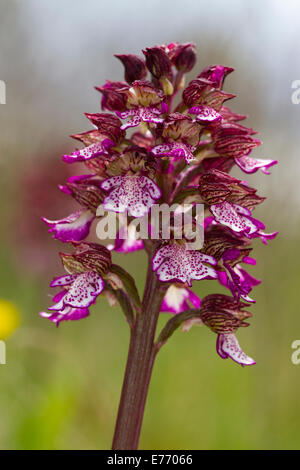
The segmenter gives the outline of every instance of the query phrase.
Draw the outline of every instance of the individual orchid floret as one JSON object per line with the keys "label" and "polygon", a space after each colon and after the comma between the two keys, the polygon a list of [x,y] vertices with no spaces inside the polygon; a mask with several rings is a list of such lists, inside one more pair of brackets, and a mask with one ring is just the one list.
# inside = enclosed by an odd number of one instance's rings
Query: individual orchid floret
{"label": "individual orchid floret", "polygon": [[72,241],[80,241],[84,239],[89,235],[90,227],[95,217],[95,215],[92,211],[88,210],[80,210],[62,219],[56,220],[50,220],[46,218],[41,219],[50,227],[49,232],[53,234],[53,238],[57,239],[65,243]]}
{"label": "individual orchid floret", "polygon": [[152,76],[152,81],[157,87],[161,87],[166,95],[172,95],[174,92],[173,81],[172,64],[168,52],[168,46],[156,46],[142,51],[145,56],[146,60],[146,65]]}
{"label": "individual orchid floret", "polygon": [[69,306],[75,308],[87,308],[95,302],[95,298],[103,291],[105,284],[103,279],[97,272],[90,271],[79,274],[63,276],[58,278],[55,278],[50,285],[52,287],[68,287],[68,289],[63,297],[53,306],[49,308],[49,310],[56,311],[61,311],[64,307]]}
{"label": "individual orchid floret", "polygon": [[116,212],[123,212],[128,211],[128,214],[134,217],[141,217],[148,213],[153,204],[161,197],[161,190],[151,179],[145,176],[137,175],[131,176],[116,176],[108,179],[102,182],[101,187],[110,193],[105,198],[103,202],[103,206],[105,210]]}
{"label": "individual orchid floret", "polygon": [[268,170],[270,167],[278,163],[276,160],[267,159],[269,160],[267,160],[250,158],[250,157],[246,155],[238,158],[235,158],[235,162],[239,167],[241,170],[248,174],[254,173],[258,170],[260,169],[263,173],[267,174],[271,174]]}
{"label": "individual orchid floret", "polygon": [[106,113],[98,113],[94,114],[86,113],[86,115],[93,125],[97,127],[97,130],[85,132],[85,133],[73,135],[72,137],[84,143],[86,147],[80,150],[75,151],[69,155],[64,155],[63,160],[68,163],[84,161],[100,156],[110,156],[109,149],[118,144],[124,135],[124,133],[121,127],[121,121],[116,116]]}
{"label": "individual orchid floret", "polygon": [[238,328],[248,326],[248,323],[244,322],[244,319],[248,318],[252,315],[248,312],[243,310],[248,304],[243,303],[232,298],[231,297],[219,294],[213,294],[203,298],[200,309],[200,317],[204,324],[210,328],[214,332],[218,335],[217,340],[217,351],[221,358],[225,359],[229,357],[242,366],[255,364],[254,360],[243,352],[236,338],[235,333]]}
{"label": "individual orchid floret", "polygon": [[41,312],[41,316],[48,318],[53,322],[59,324],[60,321],[67,320],[75,320],[83,318],[89,315],[88,307],[92,305],[104,289],[105,285],[103,278],[96,272],[91,271],[89,272],[84,272],[79,274],[62,276],[54,279],[51,283],[49,287],[63,287],[64,290],[54,297],[55,304],[47,309],[52,313]]}
{"label": "individual orchid floret", "polygon": [[166,312],[176,314],[178,314],[193,307],[195,308],[199,308],[201,304],[201,300],[192,290],[172,284],[168,289],[164,297],[161,308],[161,312]]}
{"label": "individual orchid floret", "polygon": [[142,80],[146,78],[147,74],[147,70],[145,62],[143,58],[137,55],[133,54],[117,54],[114,56],[121,61],[124,66],[125,70],[125,80],[130,84],[136,80]]}
{"label": "individual orchid floret", "polygon": [[103,276],[107,271],[111,263],[111,256],[109,250],[102,246],[90,243],[80,243],[75,245],[75,250],[74,254],[67,254],[61,253],[61,257],[65,268],[69,274],[55,278],[51,283],[49,287],[58,287],[63,289],[52,300],[56,303],[47,309],[52,313],[41,312],[41,316],[49,319],[57,324],[64,320],[75,320],[83,318],[89,315],[88,308],[94,303],[105,287],[105,283]]}
{"label": "individual orchid floret", "polygon": [[211,279],[215,279],[218,275],[212,266],[216,265],[216,260],[212,257],[195,250],[188,250],[185,243],[170,243],[158,249],[152,260],[152,268],[157,274],[160,281],[167,282],[171,281],[176,282],[187,283],[190,287],[192,284],[192,280]]}
{"label": "individual orchid floret", "polygon": [[258,196],[255,189],[251,188],[239,180],[229,175],[218,170],[212,170],[209,172],[202,174],[199,180],[199,189],[203,202],[207,203],[216,221],[231,228],[233,231],[245,234],[245,236],[252,237],[254,233],[265,228],[263,223],[258,220],[253,218],[250,211],[265,199]]}
{"label": "individual orchid floret", "polygon": [[99,188],[100,183],[99,178],[95,177],[92,175],[82,175],[78,176],[70,177],[65,185],[58,186],[64,193],[69,194],[82,206],[85,208],[78,211],[65,218],[58,220],[50,220],[46,218],[41,218],[50,228],[49,232],[53,234],[53,238],[57,239],[64,242],[76,241],[80,241],[84,239],[89,235],[90,227],[95,217],[98,206],[100,205],[104,198],[104,192]]}
{"label": "individual orchid floret", "polygon": [[96,87],[94,88],[102,94],[101,107],[103,110],[116,111],[124,111],[126,108],[126,96],[124,92],[128,87],[127,82],[116,82],[108,81],[101,87]]}

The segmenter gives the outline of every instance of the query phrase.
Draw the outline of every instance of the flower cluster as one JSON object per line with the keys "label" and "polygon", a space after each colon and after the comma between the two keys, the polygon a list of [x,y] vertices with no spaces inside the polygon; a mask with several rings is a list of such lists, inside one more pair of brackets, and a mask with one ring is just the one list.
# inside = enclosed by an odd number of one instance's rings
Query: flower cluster
{"label": "flower cluster", "polygon": [[[85,166],[87,174],[70,178],[60,189],[74,198],[80,206],[74,213],[60,220],[44,220],[54,238],[74,246],[75,252],[61,255],[67,274],[53,279],[51,286],[63,289],[53,297],[54,305],[41,314],[57,324],[64,320],[75,320],[88,316],[89,308],[100,294],[105,294],[113,302],[120,299],[120,290],[134,308],[136,301],[132,293],[136,287],[125,290],[131,275],[111,263],[111,251],[127,252],[148,247],[131,230],[125,240],[118,234],[114,245],[107,248],[101,245],[84,241],[90,234],[93,222],[97,217],[97,208],[101,204],[105,211],[117,213],[121,221],[124,212],[132,219],[146,216],[155,203],[203,204],[205,208],[204,233],[204,244],[201,249],[191,250],[187,248],[187,238],[148,240],[147,245],[152,244],[152,270],[167,290],[160,311],[177,315],[191,308],[198,312],[198,316],[187,322],[185,330],[194,322],[202,323],[217,334],[217,352],[223,358],[229,357],[243,365],[255,364],[253,360],[242,351],[235,336],[237,328],[248,325],[243,320],[251,315],[242,309],[254,301],[250,296],[252,288],[261,282],[248,273],[242,265],[255,264],[255,260],[250,256],[252,239],[259,238],[266,244],[276,233],[264,233],[264,223],[253,217],[254,208],[264,200],[248,183],[228,174],[235,165],[247,175],[261,170],[265,175],[276,161],[253,158],[251,153],[260,143],[253,130],[240,123],[246,116],[235,113],[224,104],[235,96],[223,90],[224,80],[234,69],[220,65],[210,65],[185,87],[185,74],[194,67],[196,60],[195,44],[172,43],[143,50],[143,56],[129,54],[116,56],[124,66],[124,81],[109,81],[95,89],[101,93],[101,112],[85,115],[94,128],[85,132],[73,135],[83,146],[62,159],[69,164],[78,163]],[[193,280],[215,279],[230,292],[230,296],[215,294],[200,300],[191,290]],[[175,107],[174,98],[182,91]]]}

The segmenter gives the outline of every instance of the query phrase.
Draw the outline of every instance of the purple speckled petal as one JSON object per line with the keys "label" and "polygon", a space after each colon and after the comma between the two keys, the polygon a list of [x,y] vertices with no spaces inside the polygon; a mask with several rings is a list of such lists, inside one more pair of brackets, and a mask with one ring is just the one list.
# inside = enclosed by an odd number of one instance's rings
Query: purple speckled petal
{"label": "purple speckled petal", "polygon": [[68,285],[72,284],[75,279],[76,279],[77,275],[66,275],[58,277],[57,277],[53,279],[54,280],[50,283],[50,287],[59,287]]}
{"label": "purple speckled petal", "polygon": [[203,124],[208,124],[222,121],[222,117],[220,113],[219,113],[209,106],[202,105],[200,106],[196,106],[189,109],[189,113],[191,114],[195,114],[196,115],[195,120],[200,123]]}
{"label": "purple speckled petal", "polygon": [[172,142],[170,143],[162,144],[152,148],[151,152],[153,155],[162,157],[164,156],[168,156],[180,158],[184,158],[187,164],[195,160],[195,158],[192,152],[195,150],[195,147],[183,143],[177,142]]}
{"label": "purple speckled petal", "polygon": [[48,319],[52,322],[56,324],[57,324],[57,327],[61,321],[66,321],[70,320],[72,321],[81,319],[86,317],[89,316],[89,310],[86,308],[73,308],[69,306],[65,306],[63,310],[53,313],[44,312],[40,312],[40,316]]}
{"label": "purple speckled petal", "polygon": [[64,309],[66,305],[76,308],[86,308],[95,302],[96,297],[102,292],[105,286],[104,282],[102,278],[98,273],[91,271],[85,272],[76,276],[65,296],[61,300],[51,307],[49,307],[49,311],[60,311]]}
{"label": "purple speckled petal", "polygon": [[266,174],[270,174],[270,173],[267,169],[272,166],[278,163],[279,162],[275,160],[271,160],[255,159],[246,155],[239,158],[235,158],[235,162],[242,170],[243,171],[248,174],[254,173],[258,170],[261,169],[262,172]]}
{"label": "purple speckled petal", "polygon": [[142,121],[141,117],[139,115],[135,115],[137,116],[134,116],[126,123],[121,126],[121,129],[124,130],[125,130],[132,127],[137,127]]}
{"label": "purple speckled petal", "polygon": [[116,111],[116,114],[122,119],[127,119],[128,117],[135,116],[136,114],[136,110],[134,109],[129,109],[131,110],[127,110],[122,112]]}
{"label": "purple speckled petal", "polygon": [[216,221],[223,225],[227,226],[232,230],[236,232],[242,233],[249,238],[253,238],[258,231],[265,228],[264,224],[260,221],[251,217],[251,213],[248,209],[236,204],[225,201],[225,202],[213,205],[210,206],[210,209],[215,218]]}
{"label": "purple speckled petal", "polygon": [[127,210],[130,216],[137,217],[141,217],[148,213],[155,201],[160,198],[161,192],[158,186],[149,178],[145,176],[121,176],[119,177],[113,177],[106,180],[101,184],[101,187],[106,190],[112,189],[108,196],[106,196],[103,202],[103,206],[105,210],[117,212],[123,212]]}
{"label": "purple speckled petal", "polygon": [[84,161],[103,155],[108,155],[107,148],[115,144],[111,141],[110,140],[111,144],[107,142],[105,146],[103,142],[98,142],[90,145],[74,152],[68,155],[63,155],[63,160],[68,163],[70,163]]}
{"label": "purple speckled petal", "polygon": [[80,210],[63,219],[59,220],[52,221],[43,217],[42,219],[50,228],[48,233],[53,233],[53,238],[60,240],[63,242],[75,241],[79,241],[84,239],[89,234],[90,226],[93,221],[95,217],[91,211],[87,210]]}
{"label": "purple speckled petal", "polygon": [[217,351],[221,358],[226,359],[229,357],[233,360],[239,364],[243,366],[256,364],[256,362],[250,357],[245,354],[241,348],[235,335],[233,334],[222,334],[218,335],[217,342]]}
{"label": "purple speckled petal", "polygon": [[249,231],[249,228],[242,216],[238,214],[233,204],[228,202],[222,202],[224,203],[217,204],[210,206],[210,209],[215,218],[217,222],[227,226],[236,232],[242,232]]}
{"label": "purple speckled petal", "polygon": [[154,256],[152,262],[153,271],[156,271],[159,279],[164,282],[172,281],[176,281],[184,283],[192,284],[192,280],[200,280],[206,278],[217,278],[217,272],[212,268],[202,263],[204,262],[212,264],[216,264],[216,260],[212,257],[201,253],[197,251],[187,250],[185,245],[173,244],[168,244],[159,249]]}
{"label": "purple speckled petal", "polygon": [[138,126],[141,122],[149,122],[157,124],[159,123],[163,123],[164,119],[159,117],[161,111],[156,108],[139,108],[133,109],[123,112],[117,114],[123,119],[130,117],[130,120],[121,126],[122,131],[128,129],[126,128],[134,127]]}

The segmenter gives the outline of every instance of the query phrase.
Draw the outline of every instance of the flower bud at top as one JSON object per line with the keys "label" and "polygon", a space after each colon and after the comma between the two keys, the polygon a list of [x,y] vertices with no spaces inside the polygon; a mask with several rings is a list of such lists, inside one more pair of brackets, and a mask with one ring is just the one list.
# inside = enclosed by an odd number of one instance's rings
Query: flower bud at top
{"label": "flower bud at top", "polygon": [[115,57],[119,59],[123,63],[125,70],[125,80],[130,84],[136,80],[141,80],[147,77],[147,70],[145,62],[142,58],[137,55],[133,54],[116,54]]}
{"label": "flower bud at top", "polygon": [[151,73],[155,78],[160,79],[164,77],[171,79],[172,75],[172,71],[171,62],[167,54],[163,48],[158,46],[153,47],[145,49],[143,52],[146,58],[146,64],[148,68]]}
{"label": "flower bud at top", "polygon": [[180,70],[185,73],[189,72],[194,66],[196,62],[196,52],[194,43],[185,43],[183,44],[179,44],[174,47],[171,51],[171,60],[178,70]]}

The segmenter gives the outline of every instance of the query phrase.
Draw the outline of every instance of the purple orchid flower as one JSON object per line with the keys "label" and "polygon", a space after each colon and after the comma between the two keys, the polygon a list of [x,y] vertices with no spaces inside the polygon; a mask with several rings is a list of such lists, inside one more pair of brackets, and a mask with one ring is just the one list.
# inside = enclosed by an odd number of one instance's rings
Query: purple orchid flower
{"label": "purple orchid flower", "polygon": [[187,250],[186,245],[173,243],[165,245],[158,250],[155,254],[152,261],[152,268],[156,273],[160,281],[167,282],[172,281],[186,283],[190,286],[192,285],[192,280],[211,279],[217,278],[217,274],[213,267],[206,265],[208,264],[214,266],[217,262],[213,257],[194,250]]}
{"label": "purple orchid flower", "polygon": [[47,309],[52,313],[41,312],[40,316],[47,317],[52,321],[58,324],[60,321],[67,320],[75,320],[80,319],[89,315],[88,311],[88,307],[94,303],[98,295],[104,290],[105,284],[103,279],[99,273],[90,271],[91,272],[85,272],[74,275],[67,275],[56,278],[51,282],[50,287],[62,287],[66,288],[53,298],[55,304]]}
{"label": "purple orchid flower", "polygon": [[161,196],[161,192],[158,186],[149,178],[145,176],[138,176],[116,176],[108,179],[102,182],[101,188],[109,192],[109,195],[104,198],[103,205],[104,209],[116,212],[123,212],[128,211],[129,215],[136,217],[141,217],[145,215],[156,201]]}
{"label": "purple orchid flower", "polygon": [[215,218],[216,221],[232,229],[233,231],[241,233],[250,238],[256,233],[260,230],[265,228],[264,224],[260,220],[254,219],[251,215],[251,211],[243,207],[226,201],[219,204],[211,205],[210,209]]}
{"label": "purple orchid flower", "polygon": [[226,359],[229,357],[242,366],[255,364],[255,361],[250,357],[245,354],[241,348],[235,335],[236,330],[240,327],[246,327],[250,325],[244,320],[252,315],[249,312],[242,310],[249,305],[221,294],[213,294],[203,298],[200,309],[200,317],[203,323],[218,335],[216,344],[217,352],[222,359]]}
{"label": "purple orchid flower", "polygon": [[[253,239],[260,238],[264,244],[276,237],[277,232],[265,233],[265,225],[253,216],[254,209],[265,200],[248,183],[230,175],[232,169],[237,168],[248,175],[261,170],[265,175],[277,161],[254,158],[254,151],[261,143],[253,129],[240,123],[247,115],[234,113],[226,104],[236,96],[223,90],[224,80],[234,69],[221,65],[209,65],[185,86],[185,74],[191,70],[196,61],[195,45],[191,43],[171,43],[143,49],[144,57],[134,54],[116,55],[124,67],[124,81],[108,81],[97,89],[102,94],[101,107],[105,112],[85,113],[93,129],[71,136],[83,146],[62,158],[66,163],[81,162],[90,174],[77,175],[58,187],[80,206],[71,215],[60,220],[43,219],[55,239],[73,244],[74,252],[60,254],[67,274],[54,279],[50,287],[60,288],[47,312],[40,313],[58,325],[62,321],[82,319],[88,316],[90,307],[102,292],[111,305],[120,304],[131,331],[130,352],[113,448],[136,448],[150,375],[156,354],[178,327],[187,332],[194,324],[206,326],[217,335],[217,352],[222,359],[230,358],[242,366],[255,364],[254,360],[242,350],[236,336],[238,328],[249,326],[245,320],[252,315],[244,309],[253,303],[251,290],[261,282],[246,271],[244,264],[256,264],[250,255]],[[112,252],[127,253],[145,249],[148,260],[147,278],[142,301],[132,275],[120,266],[112,263]],[[95,238],[92,221],[100,215],[98,208],[118,214],[119,223],[116,239],[109,246],[83,241],[88,237]],[[193,280],[217,280],[231,295],[213,294],[200,298],[190,290]],[[143,216],[148,228],[148,238],[139,239],[135,225]],[[195,228],[200,225],[205,234],[202,249],[195,249]],[[168,205],[168,221],[160,207],[157,221],[152,220],[153,205]],[[160,333],[156,334],[160,312],[172,313]],[[198,204],[203,204],[205,215],[204,224],[198,214]],[[179,220],[190,208],[192,215],[191,221]],[[128,214],[131,218],[128,232],[123,221]],[[135,396],[136,407],[129,406]]]}

